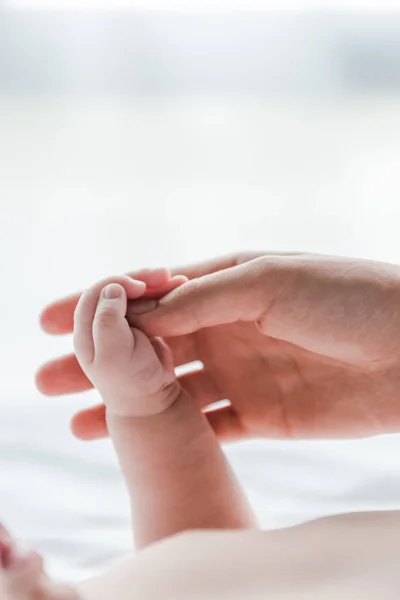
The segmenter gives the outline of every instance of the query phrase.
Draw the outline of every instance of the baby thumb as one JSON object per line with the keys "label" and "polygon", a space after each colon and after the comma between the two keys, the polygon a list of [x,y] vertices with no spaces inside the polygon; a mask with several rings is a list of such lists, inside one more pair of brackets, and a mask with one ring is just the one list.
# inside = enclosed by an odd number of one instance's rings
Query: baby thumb
{"label": "baby thumb", "polygon": [[123,351],[123,342],[126,335],[126,340],[131,342],[132,338],[128,323],[125,318],[127,305],[127,298],[125,290],[121,285],[113,283],[106,286],[102,289],[97,306],[93,323],[93,338],[96,358],[111,358],[121,353],[121,348]]}
{"label": "baby thumb", "polygon": [[127,317],[129,323],[142,329],[149,335],[154,335],[166,337],[187,334],[203,328],[226,323],[232,323],[240,320],[247,321],[256,320],[266,308],[266,299],[263,291],[264,287],[264,265],[259,259],[258,259],[189,281],[165,296],[154,306],[154,301],[139,301],[137,305],[133,301],[128,308]]}

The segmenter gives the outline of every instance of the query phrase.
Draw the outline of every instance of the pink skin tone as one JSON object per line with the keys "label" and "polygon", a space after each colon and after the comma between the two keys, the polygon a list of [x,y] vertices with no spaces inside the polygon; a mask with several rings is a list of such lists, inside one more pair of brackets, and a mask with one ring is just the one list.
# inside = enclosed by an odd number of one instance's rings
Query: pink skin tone
{"label": "pink skin tone", "polygon": [[[141,300],[146,293],[146,284],[123,275],[101,281],[82,294],[75,311],[74,320],[74,347],[77,359],[83,371],[102,397],[106,410],[106,422],[129,491],[135,544],[139,549],[183,531],[199,529],[243,529],[256,527],[255,518],[244,494],[234,476],[206,419],[192,398],[184,391],[175,377],[172,358],[168,347],[161,338],[148,338],[141,330],[130,327],[126,319],[127,300]],[[68,587],[53,583],[44,572],[42,559],[35,551],[19,554],[8,532],[0,528],[0,600],[77,600],[77,592]],[[169,280],[165,286],[168,291],[181,284],[186,278],[178,278],[173,281]]]}
{"label": "pink skin tone", "polygon": [[73,588],[60,584],[53,583],[47,576],[43,568],[43,560],[39,554],[31,550],[21,552],[17,547],[9,532],[0,524],[0,600],[78,600],[78,594]]}
{"label": "pink skin tone", "polygon": [[191,529],[237,529],[255,527],[255,518],[240,487],[237,482],[206,419],[188,393],[182,389],[174,374],[172,357],[166,344],[159,338],[148,338],[141,330],[130,327],[126,319],[127,301],[144,297],[146,286],[141,282],[122,276],[101,281],[82,294],[75,311],[74,324],[74,348],[77,359],[83,371],[100,394],[106,409],[106,422],[129,491],[135,544],[141,548],[177,533]]}

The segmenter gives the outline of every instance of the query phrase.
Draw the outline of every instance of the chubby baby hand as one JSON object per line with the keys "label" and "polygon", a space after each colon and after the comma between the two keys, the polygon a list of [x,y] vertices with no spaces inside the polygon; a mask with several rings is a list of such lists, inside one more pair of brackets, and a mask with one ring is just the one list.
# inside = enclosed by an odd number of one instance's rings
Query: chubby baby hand
{"label": "chubby baby hand", "polygon": [[139,298],[145,293],[146,288],[145,284],[125,276],[120,276],[97,283],[82,294],[75,311],[74,320],[74,348],[77,359],[83,371],[102,397],[108,413],[128,417],[138,417],[154,415],[162,412],[172,405],[182,391],[174,373],[172,357],[166,344],[159,338],[150,338],[138,329],[130,327],[126,319],[127,301]]}

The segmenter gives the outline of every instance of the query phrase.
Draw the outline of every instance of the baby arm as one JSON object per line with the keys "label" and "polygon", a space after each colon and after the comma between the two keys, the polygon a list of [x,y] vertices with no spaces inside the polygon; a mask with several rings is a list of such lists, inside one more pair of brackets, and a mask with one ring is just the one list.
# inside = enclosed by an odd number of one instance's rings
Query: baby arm
{"label": "baby arm", "polygon": [[174,374],[172,359],[168,348],[160,338],[149,339],[141,330],[130,328],[126,318],[127,299],[138,298],[145,291],[134,281],[124,276],[94,286],[82,295],[75,312],[74,345],[77,358],[85,373],[99,392],[105,404],[107,424],[126,482],[130,499],[134,536],[137,547],[142,547],[171,535],[190,529],[232,529],[253,527],[256,523],[243,491],[234,476],[206,419],[187,393],[182,389]]}

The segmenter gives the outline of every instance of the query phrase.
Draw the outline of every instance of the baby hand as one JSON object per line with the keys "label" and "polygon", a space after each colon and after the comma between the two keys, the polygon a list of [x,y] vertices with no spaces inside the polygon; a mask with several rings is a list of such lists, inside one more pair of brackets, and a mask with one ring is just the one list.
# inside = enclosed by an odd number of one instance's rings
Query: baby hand
{"label": "baby hand", "polygon": [[0,600],[78,600],[78,593],[71,587],[53,582],[47,575],[43,567],[43,559],[36,551],[21,551],[15,541],[4,527],[0,523]]}
{"label": "baby hand", "polygon": [[142,331],[130,327],[126,319],[127,300],[137,299],[145,293],[146,287],[144,283],[122,276],[98,283],[83,293],[76,308],[74,318],[74,347],[77,359],[83,371],[102,397],[108,411],[116,415],[133,417],[154,415],[163,412],[176,400],[180,392],[180,386],[176,379],[171,355],[167,346],[160,338],[149,339]]}

